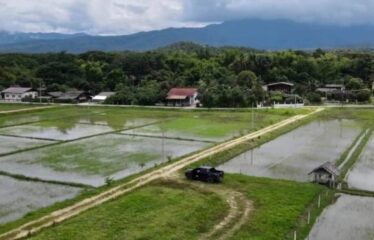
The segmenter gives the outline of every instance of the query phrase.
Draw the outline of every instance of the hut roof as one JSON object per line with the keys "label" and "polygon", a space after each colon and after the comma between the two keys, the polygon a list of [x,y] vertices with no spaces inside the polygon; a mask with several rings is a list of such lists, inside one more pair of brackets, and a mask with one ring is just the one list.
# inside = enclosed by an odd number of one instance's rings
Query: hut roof
{"label": "hut roof", "polygon": [[316,168],[308,174],[310,174],[323,170],[321,171],[325,171],[335,176],[337,176],[339,173],[339,171],[335,164],[332,164],[331,162],[327,162],[322,165]]}
{"label": "hut roof", "polygon": [[3,93],[18,94],[20,94],[28,92],[32,90],[32,88],[15,87],[14,87],[10,87],[10,88],[5,89],[1,92]]}

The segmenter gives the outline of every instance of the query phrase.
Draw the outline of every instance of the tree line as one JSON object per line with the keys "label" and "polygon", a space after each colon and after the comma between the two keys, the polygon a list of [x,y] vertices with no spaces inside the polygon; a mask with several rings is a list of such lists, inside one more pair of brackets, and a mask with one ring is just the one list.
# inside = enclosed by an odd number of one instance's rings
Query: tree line
{"label": "tree line", "polygon": [[316,98],[315,88],[328,83],[346,84],[347,88],[356,90],[361,94],[372,86],[374,79],[374,56],[371,52],[337,51],[324,51],[320,49],[313,51],[295,51],[291,50],[275,52],[257,51],[252,49],[228,47],[216,48],[187,43],[180,43],[167,48],[146,52],[90,52],[76,55],[63,52],[59,53],[37,54],[0,54],[0,90],[13,85],[37,88],[42,85],[46,87],[48,91],[65,91],[72,88],[84,90],[93,95],[102,91],[114,91],[118,93],[109,99],[109,103],[151,105],[163,101],[169,89],[173,87],[196,87],[200,90],[202,103],[208,107],[246,107],[267,97],[261,86],[268,83],[282,81],[295,83],[295,94],[312,99]]}

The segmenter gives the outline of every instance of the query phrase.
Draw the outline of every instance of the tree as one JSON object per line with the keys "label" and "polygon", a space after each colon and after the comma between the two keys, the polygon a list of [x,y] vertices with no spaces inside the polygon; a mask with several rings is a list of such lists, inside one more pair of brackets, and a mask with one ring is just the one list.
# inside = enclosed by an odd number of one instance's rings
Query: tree
{"label": "tree", "polygon": [[240,86],[244,87],[251,88],[257,84],[257,77],[255,73],[251,71],[247,70],[240,72],[237,77],[237,84]]}
{"label": "tree", "polygon": [[351,79],[347,80],[346,84],[345,84],[347,89],[350,90],[358,90],[363,88],[363,83],[362,79],[358,78],[349,78]]}

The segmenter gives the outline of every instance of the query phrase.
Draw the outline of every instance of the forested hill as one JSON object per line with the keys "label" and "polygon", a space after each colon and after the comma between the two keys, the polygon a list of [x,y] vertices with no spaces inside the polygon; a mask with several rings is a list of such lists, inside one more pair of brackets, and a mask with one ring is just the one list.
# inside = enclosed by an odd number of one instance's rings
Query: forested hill
{"label": "forested hill", "polygon": [[256,20],[255,19],[238,21],[226,22],[219,24],[210,25],[203,28],[173,28],[156,31],[144,32],[122,36],[91,36],[83,34],[73,35],[50,34],[46,36],[42,34],[35,34],[30,37],[24,34],[20,36],[16,34],[8,35],[0,33],[0,52],[19,52],[32,53],[55,52],[65,51],[75,53],[80,53],[93,50],[108,51],[114,51],[133,50],[140,51],[149,50],[165,46],[180,41],[190,41],[202,44],[207,44],[213,46],[238,46],[269,50],[292,49],[308,49],[323,48],[330,49],[334,48],[363,47],[372,47],[374,44],[374,27],[369,25],[353,26],[337,26],[306,23],[298,23],[286,20]]}
{"label": "forested hill", "polygon": [[231,47],[218,48],[187,43],[179,43],[159,50],[146,52],[118,52],[114,53],[96,52],[88,52],[80,55],[66,53],[34,54],[0,54],[0,90],[13,85],[38,88],[41,84],[45,85],[48,91],[63,91],[73,88],[89,91],[92,95],[102,91],[117,91],[115,103],[131,104],[152,105],[163,100],[168,90],[173,87],[195,87],[199,88],[205,106],[231,107],[248,106],[255,101],[263,100],[264,94],[261,85],[277,81],[295,82],[295,93],[304,96],[314,92],[316,88],[327,83],[343,83],[350,89],[358,89],[371,88],[374,78],[374,54],[357,52],[327,52],[320,50],[304,52],[300,51],[293,51],[261,52],[250,49]]}

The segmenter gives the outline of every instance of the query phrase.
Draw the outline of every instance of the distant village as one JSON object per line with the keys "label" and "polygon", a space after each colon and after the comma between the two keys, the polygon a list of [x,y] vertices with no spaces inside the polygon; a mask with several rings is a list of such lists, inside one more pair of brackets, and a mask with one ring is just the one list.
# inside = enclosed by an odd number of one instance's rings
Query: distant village
{"label": "distant village", "polygon": [[[0,98],[0,102],[14,103],[21,102],[59,103],[69,103],[71,104],[86,103],[105,104],[106,100],[116,94],[115,92],[101,92],[96,95],[91,95],[89,92],[75,89],[72,89],[64,92],[60,91],[50,92],[46,91],[46,88],[36,88],[38,89],[17,86],[13,86],[1,91]],[[275,82],[269,84],[263,85],[262,88],[266,95],[264,101],[257,103],[256,107],[301,107],[311,102],[294,93],[294,84],[289,82]],[[173,88],[169,90],[163,102],[155,104],[161,106],[184,107],[202,107],[203,105],[199,98],[199,90],[196,88],[179,87],[181,88]],[[343,84],[327,84],[316,89],[314,94],[321,99],[314,103],[331,102],[347,102],[345,103],[356,102],[350,97],[354,94],[352,90],[347,90]],[[371,90],[374,91],[374,83]]]}

